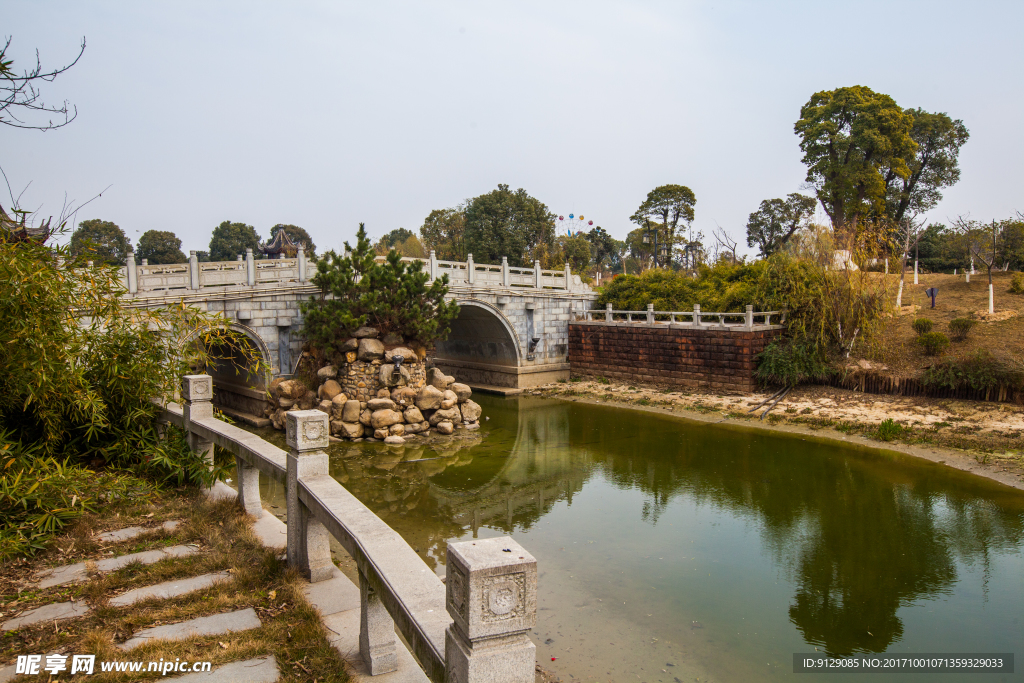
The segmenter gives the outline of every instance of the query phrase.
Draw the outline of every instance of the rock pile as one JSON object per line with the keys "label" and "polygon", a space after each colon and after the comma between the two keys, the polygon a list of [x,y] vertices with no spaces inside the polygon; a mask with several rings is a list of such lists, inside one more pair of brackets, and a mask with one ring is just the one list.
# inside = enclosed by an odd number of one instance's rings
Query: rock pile
{"label": "rock pile", "polygon": [[339,367],[332,365],[322,367],[316,372],[318,388],[311,391],[300,379],[274,380],[269,389],[271,399],[265,413],[276,429],[284,430],[286,411],[316,409],[330,415],[330,435],[350,440],[384,441],[399,446],[410,436],[431,431],[448,436],[459,428],[478,429],[481,407],[471,399],[471,389],[435,368],[425,369],[423,350],[418,352],[404,346],[400,337],[389,335],[382,342],[376,339],[377,329],[361,328],[345,345],[345,362]]}

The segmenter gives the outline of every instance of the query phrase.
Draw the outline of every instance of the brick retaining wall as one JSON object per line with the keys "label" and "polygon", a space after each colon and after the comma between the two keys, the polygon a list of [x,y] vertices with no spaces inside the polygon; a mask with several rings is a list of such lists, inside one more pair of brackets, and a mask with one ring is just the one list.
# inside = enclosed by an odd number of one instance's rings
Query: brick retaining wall
{"label": "brick retaining wall", "polygon": [[754,376],[755,358],[782,330],[776,327],[747,330],[684,327],[635,323],[569,322],[569,359],[572,375],[601,376],[612,379],[726,391],[749,392],[758,388]]}

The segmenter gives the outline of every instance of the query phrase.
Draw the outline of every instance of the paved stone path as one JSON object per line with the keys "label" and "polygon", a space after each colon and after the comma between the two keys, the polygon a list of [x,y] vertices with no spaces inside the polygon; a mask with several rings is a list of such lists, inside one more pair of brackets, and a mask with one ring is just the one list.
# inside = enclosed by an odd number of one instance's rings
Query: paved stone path
{"label": "paved stone path", "polygon": [[165,679],[169,681],[178,681],[184,683],[273,683],[279,679],[279,668],[274,656],[270,655],[265,657],[234,662],[219,667],[208,672],[186,674],[182,676]]}
{"label": "paved stone path", "polygon": [[8,631],[42,622],[56,621],[85,615],[90,610],[85,602],[65,602],[46,605],[28,611],[13,619],[6,621],[0,627],[1,631]]}
{"label": "paved stone path", "polygon": [[184,622],[159,626],[139,631],[133,638],[118,646],[121,650],[130,650],[153,639],[178,640],[196,636],[217,635],[259,628],[263,625],[252,608],[195,618]]}
{"label": "paved stone path", "polygon": [[[199,552],[198,548],[190,545],[179,545],[95,561],[95,570],[101,572],[110,572],[124,567],[133,562],[137,561],[144,565],[151,564],[170,557],[182,557],[192,555]],[[87,563],[83,562],[58,567],[40,572],[35,576],[39,581],[37,587],[42,589],[88,579]]]}
{"label": "paved stone path", "polygon": [[154,598],[166,599],[171,597],[175,597],[206,588],[220,581],[228,580],[231,576],[227,571],[211,573],[185,579],[178,579],[155,585],[136,589],[127,592],[110,600],[111,606],[120,607],[130,605],[147,599]]}
{"label": "paved stone path", "polygon": [[139,527],[131,527],[102,533],[97,535],[97,539],[102,542],[120,542],[131,539],[146,533],[150,533],[159,530],[173,531],[180,525],[180,521],[171,520],[165,522],[158,527],[153,528]]}

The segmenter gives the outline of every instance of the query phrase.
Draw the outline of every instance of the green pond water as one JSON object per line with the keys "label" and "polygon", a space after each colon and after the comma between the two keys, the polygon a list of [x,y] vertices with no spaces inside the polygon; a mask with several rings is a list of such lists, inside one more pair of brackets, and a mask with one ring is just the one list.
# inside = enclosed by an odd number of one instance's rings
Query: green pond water
{"label": "green pond water", "polygon": [[[510,534],[538,559],[538,621],[533,635],[540,665],[569,681],[853,681],[976,680],[979,674],[793,674],[792,653],[1024,652],[1024,493],[947,468],[896,454],[794,436],[692,422],[672,416],[559,400],[475,396],[489,418],[480,430],[449,441],[395,448],[373,443],[335,445],[330,448],[331,474],[395,529],[442,575],[446,542]],[[263,495],[283,506],[280,488],[266,482]],[[982,681],[1024,680],[1017,674],[984,674]],[[283,445],[283,434],[261,429],[263,437]]]}

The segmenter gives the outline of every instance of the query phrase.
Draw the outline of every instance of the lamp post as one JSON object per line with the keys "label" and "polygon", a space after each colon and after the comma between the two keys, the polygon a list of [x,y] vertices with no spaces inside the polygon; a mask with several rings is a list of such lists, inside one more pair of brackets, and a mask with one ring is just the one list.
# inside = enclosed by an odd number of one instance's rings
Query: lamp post
{"label": "lamp post", "polygon": [[[653,249],[652,251],[655,269],[659,267],[658,261],[658,257],[661,252],[659,251],[658,238],[658,231],[656,227],[653,232]],[[646,226],[646,230],[643,236],[643,244],[651,244],[651,233],[652,233],[649,219],[645,219]],[[664,244],[662,246],[662,252],[665,248]]]}

